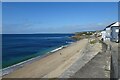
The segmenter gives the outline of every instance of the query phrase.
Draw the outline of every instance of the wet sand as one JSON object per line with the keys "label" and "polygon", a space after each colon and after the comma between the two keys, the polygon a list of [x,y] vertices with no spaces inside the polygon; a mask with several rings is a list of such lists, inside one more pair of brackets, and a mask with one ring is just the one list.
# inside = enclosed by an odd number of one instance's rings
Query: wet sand
{"label": "wet sand", "polygon": [[81,40],[71,44],[67,47],[55,52],[52,54],[41,59],[34,62],[30,64],[28,64],[23,67],[19,69],[14,71],[11,73],[2,77],[6,78],[40,78],[44,77],[47,78],[51,78],[58,77],[60,75],[75,62],[79,57],[78,55],[82,53],[81,52],[85,47],[87,45],[88,41],[87,39],[82,39],[84,40]]}

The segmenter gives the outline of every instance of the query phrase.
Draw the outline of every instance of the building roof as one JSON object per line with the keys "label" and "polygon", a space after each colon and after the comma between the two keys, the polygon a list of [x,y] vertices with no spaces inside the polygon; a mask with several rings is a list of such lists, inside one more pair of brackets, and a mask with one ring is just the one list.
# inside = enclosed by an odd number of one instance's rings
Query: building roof
{"label": "building roof", "polygon": [[111,24],[106,27],[107,28],[114,26],[120,26],[120,22],[115,22]]}
{"label": "building roof", "polygon": [[111,26],[120,26],[120,22],[116,22],[116,23]]}

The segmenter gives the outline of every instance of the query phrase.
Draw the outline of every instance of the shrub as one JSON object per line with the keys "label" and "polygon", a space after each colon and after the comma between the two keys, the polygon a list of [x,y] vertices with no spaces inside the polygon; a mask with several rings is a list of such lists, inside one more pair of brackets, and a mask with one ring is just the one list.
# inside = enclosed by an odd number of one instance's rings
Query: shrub
{"label": "shrub", "polygon": [[94,44],[98,41],[95,40],[92,40],[91,39],[90,44]]}

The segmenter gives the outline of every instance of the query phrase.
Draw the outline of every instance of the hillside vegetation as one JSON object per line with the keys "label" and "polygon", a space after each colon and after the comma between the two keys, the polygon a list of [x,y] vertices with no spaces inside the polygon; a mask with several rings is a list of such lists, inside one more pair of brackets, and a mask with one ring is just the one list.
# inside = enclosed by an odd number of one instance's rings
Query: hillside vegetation
{"label": "hillside vegetation", "polygon": [[94,32],[96,31],[92,31],[90,32],[76,32],[74,36],[70,37],[73,39],[78,40],[86,38],[88,38],[96,33]]}

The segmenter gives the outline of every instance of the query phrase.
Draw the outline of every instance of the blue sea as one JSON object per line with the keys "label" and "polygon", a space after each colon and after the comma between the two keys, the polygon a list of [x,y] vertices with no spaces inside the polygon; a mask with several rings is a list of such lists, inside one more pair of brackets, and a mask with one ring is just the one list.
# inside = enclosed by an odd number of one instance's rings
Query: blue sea
{"label": "blue sea", "polygon": [[69,38],[75,34],[3,34],[2,37],[2,67],[5,68],[16,64],[27,60],[38,56],[42,56],[55,49],[60,47],[64,45],[67,45],[72,42],[75,42],[75,40],[71,40],[73,39]]}

